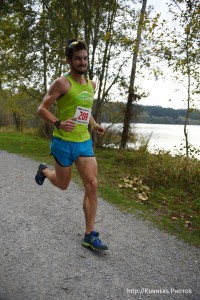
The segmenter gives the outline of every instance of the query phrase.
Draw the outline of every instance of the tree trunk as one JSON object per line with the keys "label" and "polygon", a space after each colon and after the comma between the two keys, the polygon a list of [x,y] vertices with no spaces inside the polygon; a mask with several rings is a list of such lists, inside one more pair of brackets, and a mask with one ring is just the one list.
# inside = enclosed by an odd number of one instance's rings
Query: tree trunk
{"label": "tree trunk", "polygon": [[132,116],[132,105],[133,103],[136,99],[137,98],[135,94],[134,88],[136,73],[137,57],[138,59],[139,48],[141,41],[141,37],[143,26],[145,14],[146,10],[147,0],[143,0],[142,4],[142,8],[140,13],[140,17],[137,32],[137,38],[135,42],[134,53],[133,51],[132,67],[130,80],[128,96],[128,99],[125,112],[123,129],[122,133],[121,142],[120,148],[125,149],[128,141],[130,126],[130,124]]}
{"label": "tree trunk", "polygon": [[190,75],[190,71],[189,54],[188,48],[189,38],[189,37],[187,32],[186,43],[186,50],[187,68],[187,75],[188,79],[187,88],[187,108],[185,120],[184,127],[185,143],[186,157],[189,157],[189,144],[188,133],[187,128],[188,122],[190,111],[190,88],[191,84]]}
{"label": "tree trunk", "polygon": [[22,132],[23,131],[23,127],[21,119],[19,114],[15,112],[13,112],[13,115],[15,123],[16,129],[18,132]]}
{"label": "tree trunk", "polygon": [[113,30],[113,26],[116,14],[116,6],[117,2],[114,0],[110,2],[108,15],[107,26],[106,30],[105,31],[108,35],[108,37],[106,39],[104,52],[103,57],[102,67],[100,76],[99,81],[98,94],[96,104],[96,108],[94,116],[95,121],[100,124],[101,122],[101,114],[102,104],[104,100],[102,96],[104,87],[104,81],[106,81],[105,75],[106,73],[106,68],[108,67],[109,59],[111,58],[108,58],[109,50],[110,43],[112,42],[111,39],[111,34]]}
{"label": "tree trunk", "polygon": [[89,78],[92,80],[94,76],[94,70],[95,56],[98,43],[98,36],[100,28],[100,1],[98,0],[95,1],[96,6],[95,13],[96,16],[95,21],[93,28],[93,34],[91,35],[92,39],[92,46],[91,57],[91,61],[89,65]]}
{"label": "tree trunk", "polygon": [[47,92],[47,53],[46,44],[47,40],[46,33],[45,16],[45,5],[43,0],[43,28],[42,28],[44,40],[43,41],[42,49],[43,53],[42,52],[43,62],[43,91],[45,95]]}

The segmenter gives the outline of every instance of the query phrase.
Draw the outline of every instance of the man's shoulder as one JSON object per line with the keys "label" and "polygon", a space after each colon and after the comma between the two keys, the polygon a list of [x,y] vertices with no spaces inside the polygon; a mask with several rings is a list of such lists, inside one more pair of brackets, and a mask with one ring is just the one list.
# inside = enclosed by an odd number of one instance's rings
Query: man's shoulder
{"label": "man's shoulder", "polygon": [[92,80],[90,80],[91,86],[92,84],[94,91],[96,88],[96,83]]}
{"label": "man's shoulder", "polygon": [[62,91],[64,92],[62,93],[66,93],[69,90],[70,86],[70,82],[68,80],[65,76],[61,76],[61,77],[56,78],[53,83],[53,86],[58,89]]}
{"label": "man's shoulder", "polygon": [[55,78],[55,82],[62,85],[62,84],[66,84],[70,82],[69,81],[65,75],[64,75],[62,76],[61,76],[56,79]]}

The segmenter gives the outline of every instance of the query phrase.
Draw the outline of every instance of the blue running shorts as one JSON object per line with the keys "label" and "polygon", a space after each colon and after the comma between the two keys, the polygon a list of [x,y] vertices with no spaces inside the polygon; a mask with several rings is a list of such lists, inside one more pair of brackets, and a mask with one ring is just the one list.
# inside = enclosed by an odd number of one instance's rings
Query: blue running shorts
{"label": "blue running shorts", "polygon": [[90,139],[84,142],[73,142],[65,141],[61,139],[54,137],[51,142],[50,146],[50,150],[51,150],[50,154],[53,155],[57,163],[61,166],[66,167],[71,166],[76,159],[80,156],[85,157],[94,157],[94,154],[92,144],[92,140]]}

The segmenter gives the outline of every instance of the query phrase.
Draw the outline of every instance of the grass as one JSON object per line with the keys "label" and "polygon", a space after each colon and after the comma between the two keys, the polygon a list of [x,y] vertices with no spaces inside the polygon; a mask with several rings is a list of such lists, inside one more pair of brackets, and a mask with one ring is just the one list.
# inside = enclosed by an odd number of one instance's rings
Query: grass
{"label": "grass", "polygon": [[36,161],[45,161],[50,164],[54,163],[53,159],[49,154],[50,151],[49,146],[50,141],[46,139],[43,139],[39,137],[31,132],[23,133],[12,132],[8,131],[4,132],[0,131],[0,136],[1,140],[0,147],[1,150],[5,150],[11,153],[14,153],[22,155],[31,158]]}
{"label": "grass", "polygon": [[134,213],[139,212],[139,215],[154,222],[158,227],[170,233],[174,234],[193,245],[200,245],[200,220],[199,216],[200,208],[200,190],[199,186],[200,178],[200,161],[191,160],[181,157],[171,157],[169,154],[163,153],[159,155],[154,155],[147,152],[133,151],[121,151],[105,149],[95,151],[98,160],[99,170],[100,193],[110,202],[116,204],[122,209]]}
{"label": "grass", "polygon": [[[200,161],[187,159],[183,157],[171,157],[168,153],[152,154],[142,150],[133,151],[121,151],[114,149],[103,148],[94,150],[98,163],[98,171],[99,193],[104,199],[113,204],[122,210],[136,215],[149,220],[154,223],[157,227],[174,235],[193,245],[200,246],[200,219],[199,215],[200,209]],[[10,130],[0,130],[0,149],[19,154],[31,158],[36,161],[44,161],[50,164],[54,163],[53,159],[49,154],[49,140],[40,138],[33,132],[17,133]],[[73,176],[76,181],[81,182],[74,167]]]}

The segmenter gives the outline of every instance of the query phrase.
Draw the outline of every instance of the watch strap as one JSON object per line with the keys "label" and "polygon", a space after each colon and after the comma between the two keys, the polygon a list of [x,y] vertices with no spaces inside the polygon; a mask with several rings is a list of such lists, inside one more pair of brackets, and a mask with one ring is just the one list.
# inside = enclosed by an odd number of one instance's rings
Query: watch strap
{"label": "watch strap", "polygon": [[61,121],[62,120],[57,120],[54,124],[54,126],[58,129],[59,129]]}

